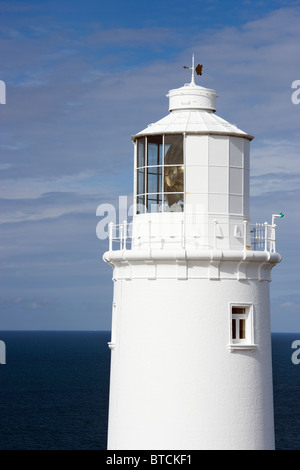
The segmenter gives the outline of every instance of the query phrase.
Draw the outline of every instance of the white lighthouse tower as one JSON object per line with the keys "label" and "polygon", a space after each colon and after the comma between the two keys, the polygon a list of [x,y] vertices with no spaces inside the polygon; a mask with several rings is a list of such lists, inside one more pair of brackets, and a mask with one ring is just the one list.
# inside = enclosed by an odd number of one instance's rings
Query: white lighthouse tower
{"label": "white lighthouse tower", "polygon": [[102,258],[113,267],[114,291],[110,348],[111,354],[108,442],[108,449],[235,449],[274,449],[274,431],[269,288],[271,270],[281,259],[275,248],[275,213],[271,225],[267,223],[251,225],[249,218],[249,146],[253,137],[216,115],[216,91],[195,84],[193,63],[191,83],[168,92],[170,114],[132,137],[134,144],[134,193],[135,209],[132,223],[110,227],[110,246]]}

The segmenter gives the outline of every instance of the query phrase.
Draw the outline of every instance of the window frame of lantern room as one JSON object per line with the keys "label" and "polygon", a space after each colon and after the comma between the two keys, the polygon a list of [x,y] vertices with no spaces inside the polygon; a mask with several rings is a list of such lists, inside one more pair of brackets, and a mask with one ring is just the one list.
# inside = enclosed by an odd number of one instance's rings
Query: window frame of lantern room
{"label": "window frame of lantern room", "polygon": [[[135,203],[135,213],[138,214],[150,212],[161,212],[172,211],[172,206],[166,201],[173,196],[174,200],[178,199],[174,206],[176,210],[180,209],[183,213],[185,192],[184,193],[185,182],[184,159],[185,161],[184,148],[184,143],[185,133],[156,134],[137,137],[135,141]],[[172,191],[166,190],[165,173],[167,167],[175,167],[180,168],[179,175],[179,183],[182,187],[182,191]],[[175,139],[173,150],[175,158],[179,158],[178,162],[171,162],[171,164],[166,163],[166,156],[172,145],[167,142]],[[178,137],[179,145],[175,144]]]}

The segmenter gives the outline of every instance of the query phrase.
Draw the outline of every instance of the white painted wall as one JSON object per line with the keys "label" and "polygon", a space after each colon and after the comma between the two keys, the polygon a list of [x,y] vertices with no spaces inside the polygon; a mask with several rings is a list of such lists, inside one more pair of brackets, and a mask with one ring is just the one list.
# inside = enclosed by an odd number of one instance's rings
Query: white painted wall
{"label": "white painted wall", "polygon": [[[116,309],[112,335],[115,343],[112,356],[111,392],[109,414],[109,449],[273,449],[274,443],[270,332],[269,282],[256,280],[243,282],[230,279],[209,280],[205,279],[176,280],[172,279],[133,279],[115,281],[115,297]],[[230,302],[252,302],[254,312],[254,340],[258,349],[232,352],[227,348],[230,341],[230,319],[228,306]],[[173,269],[166,265],[164,270]]]}

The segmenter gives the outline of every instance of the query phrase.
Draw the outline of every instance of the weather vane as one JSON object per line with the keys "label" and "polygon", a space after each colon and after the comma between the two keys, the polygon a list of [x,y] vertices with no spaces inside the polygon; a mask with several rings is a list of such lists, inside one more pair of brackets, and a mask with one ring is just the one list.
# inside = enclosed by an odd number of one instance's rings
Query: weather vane
{"label": "weather vane", "polygon": [[197,74],[198,75],[202,75],[202,71],[203,65],[199,64],[198,64],[195,69],[194,62],[194,55],[193,53],[192,60],[192,67],[187,66],[183,66],[184,69],[188,69],[192,70],[191,84],[195,84],[194,75],[195,70]]}

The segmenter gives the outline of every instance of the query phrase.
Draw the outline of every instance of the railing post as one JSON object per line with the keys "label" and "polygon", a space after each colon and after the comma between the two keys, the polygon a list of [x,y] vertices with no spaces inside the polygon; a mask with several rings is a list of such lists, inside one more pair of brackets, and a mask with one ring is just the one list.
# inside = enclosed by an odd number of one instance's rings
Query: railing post
{"label": "railing post", "polygon": [[108,226],[109,243],[109,251],[112,251],[113,231],[113,222],[110,222]]}
{"label": "railing post", "polygon": [[256,251],[258,237],[257,239],[257,233],[259,233],[258,227],[258,223],[256,223],[255,227],[253,229],[253,235],[254,233],[253,239],[253,243],[254,251]]}
{"label": "railing post", "polygon": [[243,236],[244,250],[246,250],[247,244],[247,220],[244,220],[243,223]]}
{"label": "railing post", "polygon": [[123,227],[124,229],[123,225],[119,225],[119,230],[120,234],[119,232],[120,244],[120,250],[122,249],[123,241]]}
{"label": "railing post", "polygon": [[272,252],[276,252],[275,239],[276,241],[276,224],[272,224],[271,228],[270,241],[270,251]]}
{"label": "railing post", "polygon": [[124,231],[123,235],[124,239],[123,237],[123,247],[124,251],[126,248],[127,232],[127,222],[125,219],[123,222],[123,233]]}
{"label": "railing post", "polygon": [[265,238],[264,243],[265,241],[264,246],[264,251],[268,251],[268,224],[266,221],[264,224],[265,227],[264,240]]}

